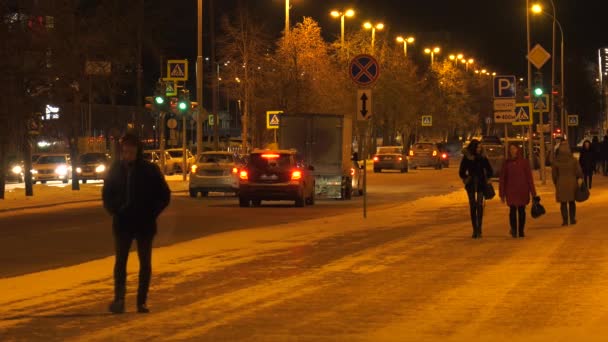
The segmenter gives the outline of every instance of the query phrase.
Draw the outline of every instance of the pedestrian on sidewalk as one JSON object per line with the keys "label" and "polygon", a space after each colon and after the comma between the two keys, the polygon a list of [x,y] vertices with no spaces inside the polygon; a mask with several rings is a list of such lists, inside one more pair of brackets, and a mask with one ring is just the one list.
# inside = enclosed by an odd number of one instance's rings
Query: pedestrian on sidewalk
{"label": "pedestrian on sidewalk", "polygon": [[510,221],[510,233],[513,238],[521,237],[525,237],[524,231],[526,219],[526,207],[530,202],[530,195],[536,198],[536,191],[529,162],[523,158],[523,152],[521,148],[514,144],[509,145],[509,156],[503,165],[500,176],[499,193],[502,203],[506,202],[510,209],[509,217]]}
{"label": "pedestrian on sidewalk", "polygon": [[463,151],[463,156],[459,170],[459,175],[463,182],[468,195],[470,210],[470,214],[473,231],[473,239],[482,238],[482,228],[484,204],[484,192],[492,176],[493,171],[487,157],[483,154],[483,150],[481,144],[478,140],[473,139]]}
{"label": "pedestrian on sidewalk", "polygon": [[605,135],[601,144],[600,148],[602,163],[602,171],[604,176],[608,176],[608,135]]}
{"label": "pedestrian on sidewalk", "polygon": [[595,151],[592,150],[592,145],[589,140],[585,140],[582,147],[579,158],[579,163],[583,172],[584,180],[590,190],[592,187],[592,180],[596,165],[595,161],[596,155]]}
{"label": "pedestrian on sidewalk", "polygon": [[151,277],[151,259],[153,239],[157,231],[156,221],[161,212],[168,206],[170,199],[170,190],[158,166],[143,159],[142,146],[136,135],[128,134],[120,139],[120,160],[112,165],[105,180],[102,193],[104,206],[113,218],[113,234],[115,245],[114,283],[115,291],[115,297],[109,308],[112,313],[121,313],[125,312],[126,278],[127,274],[126,269],[128,256],[133,240],[137,240],[137,251],[140,265],[139,272],[139,284],[137,296],[137,312],[142,313],[149,313],[146,301]]}
{"label": "pedestrian on sidewalk", "polygon": [[601,157],[601,144],[600,144],[598,136],[594,136],[592,139],[591,145],[591,149],[593,157],[592,161],[593,167],[593,173],[599,173],[599,168],[600,164],[599,161]]}
{"label": "pedestrian on sidewalk", "polygon": [[556,158],[552,166],[552,179],[556,189],[556,201],[559,203],[563,221],[562,226],[567,226],[569,223],[573,225],[576,224],[576,203],[575,203],[577,188],[582,183],[583,173],[580,165],[574,157],[569,146],[568,141],[561,141]]}

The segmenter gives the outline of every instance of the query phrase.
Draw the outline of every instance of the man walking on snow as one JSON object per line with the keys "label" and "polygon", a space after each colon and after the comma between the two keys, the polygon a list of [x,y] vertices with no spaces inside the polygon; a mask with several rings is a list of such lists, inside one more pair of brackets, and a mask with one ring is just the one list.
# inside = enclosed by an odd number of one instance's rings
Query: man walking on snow
{"label": "man walking on snow", "polygon": [[170,190],[158,166],[143,159],[141,143],[135,135],[128,134],[121,138],[120,145],[121,151],[120,160],[112,165],[105,180],[102,194],[104,207],[113,217],[113,232],[116,256],[114,270],[115,297],[109,308],[112,313],[124,313],[125,309],[126,281],[126,269],[129,252],[133,240],[137,240],[137,251],[140,263],[138,292],[137,297],[137,312],[148,314],[149,310],[146,304],[151,275],[151,265],[152,243],[157,230],[156,221],[161,212],[168,206],[170,199]]}

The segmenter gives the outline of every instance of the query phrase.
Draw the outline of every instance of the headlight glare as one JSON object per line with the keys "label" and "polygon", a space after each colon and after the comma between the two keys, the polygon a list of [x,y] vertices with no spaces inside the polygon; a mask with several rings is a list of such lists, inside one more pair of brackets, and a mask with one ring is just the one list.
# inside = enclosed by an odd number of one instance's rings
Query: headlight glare
{"label": "headlight glare", "polygon": [[67,167],[65,165],[61,165],[55,169],[55,173],[61,176],[63,176],[67,175],[68,171]]}
{"label": "headlight glare", "polygon": [[105,171],[106,169],[105,165],[100,165],[96,167],[96,170],[95,168],[96,173],[101,173]]}
{"label": "headlight glare", "polygon": [[22,171],[22,167],[17,165],[12,168],[12,172],[15,174],[21,174],[23,170]]}

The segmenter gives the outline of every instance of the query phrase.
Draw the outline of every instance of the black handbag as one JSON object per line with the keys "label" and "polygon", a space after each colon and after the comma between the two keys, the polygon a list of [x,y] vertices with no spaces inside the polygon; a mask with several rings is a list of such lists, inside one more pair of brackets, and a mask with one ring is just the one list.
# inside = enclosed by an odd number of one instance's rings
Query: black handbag
{"label": "black handbag", "polygon": [[494,198],[496,194],[493,186],[492,183],[488,182],[487,182],[483,190],[483,194],[485,199],[490,200]]}
{"label": "black handbag", "polygon": [[545,214],[546,212],[545,208],[540,203],[540,198],[541,197],[537,196],[533,198],[533,200],[531,208],[531,215],[533,218],[537,218]]}
{"label": "black handbag", "polygon": [[576,202],[584,202],[589,199],[590,195],[590,192],[587,186],[586,182],[583,182],[577,189],[575,197]]}

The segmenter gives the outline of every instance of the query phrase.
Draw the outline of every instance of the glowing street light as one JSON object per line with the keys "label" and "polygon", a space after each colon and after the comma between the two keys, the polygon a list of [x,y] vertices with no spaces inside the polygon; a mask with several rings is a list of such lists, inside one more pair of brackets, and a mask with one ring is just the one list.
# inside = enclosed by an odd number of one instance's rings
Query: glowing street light
{"label": "glowing street light", "polygon": [[408,43],[411,44],[415,41],[415,38],[410,36],[410,37],[405,38],[401,36],[398,36],[396,39],[398,43],[403,43],[404,47],[404,53],[406,57],[407,55],[407,47]]}
{"label": "glowing street light", "polygon": [[375,43],[375,36],[376,30],[382,31],[385,27],[383,23],[378,23],[374,25],[370,22],[365,22],[363,26],[364,28],[372,31],[372,37],[371,48],[372,54],[374,53]]}
{"label": "glowing street light", "polygon": [[435,54],[437,54],[442,50],[438,47],[433,47],[435,48],[427,48],[424,50],[425,54],[430,54],[431,60],[431,65],[435,64],[434,63],[434,58]]}
{"label": "glowing street light", "polygon": [[539,4],[534,4],[531,9],[532,12],[536,14],[539,14],[543,12],[543,9],[541,5]]}
{"label": "glowing street light", "polygon": [[341,20],[341,48],[344,49],[345,47],[345,17],[352,17],[355,15],[355,11],[352,9],[348,9],[348,10],[341,12],[343,11],[334,10],[329,14],[335,18],[340,18]]}

